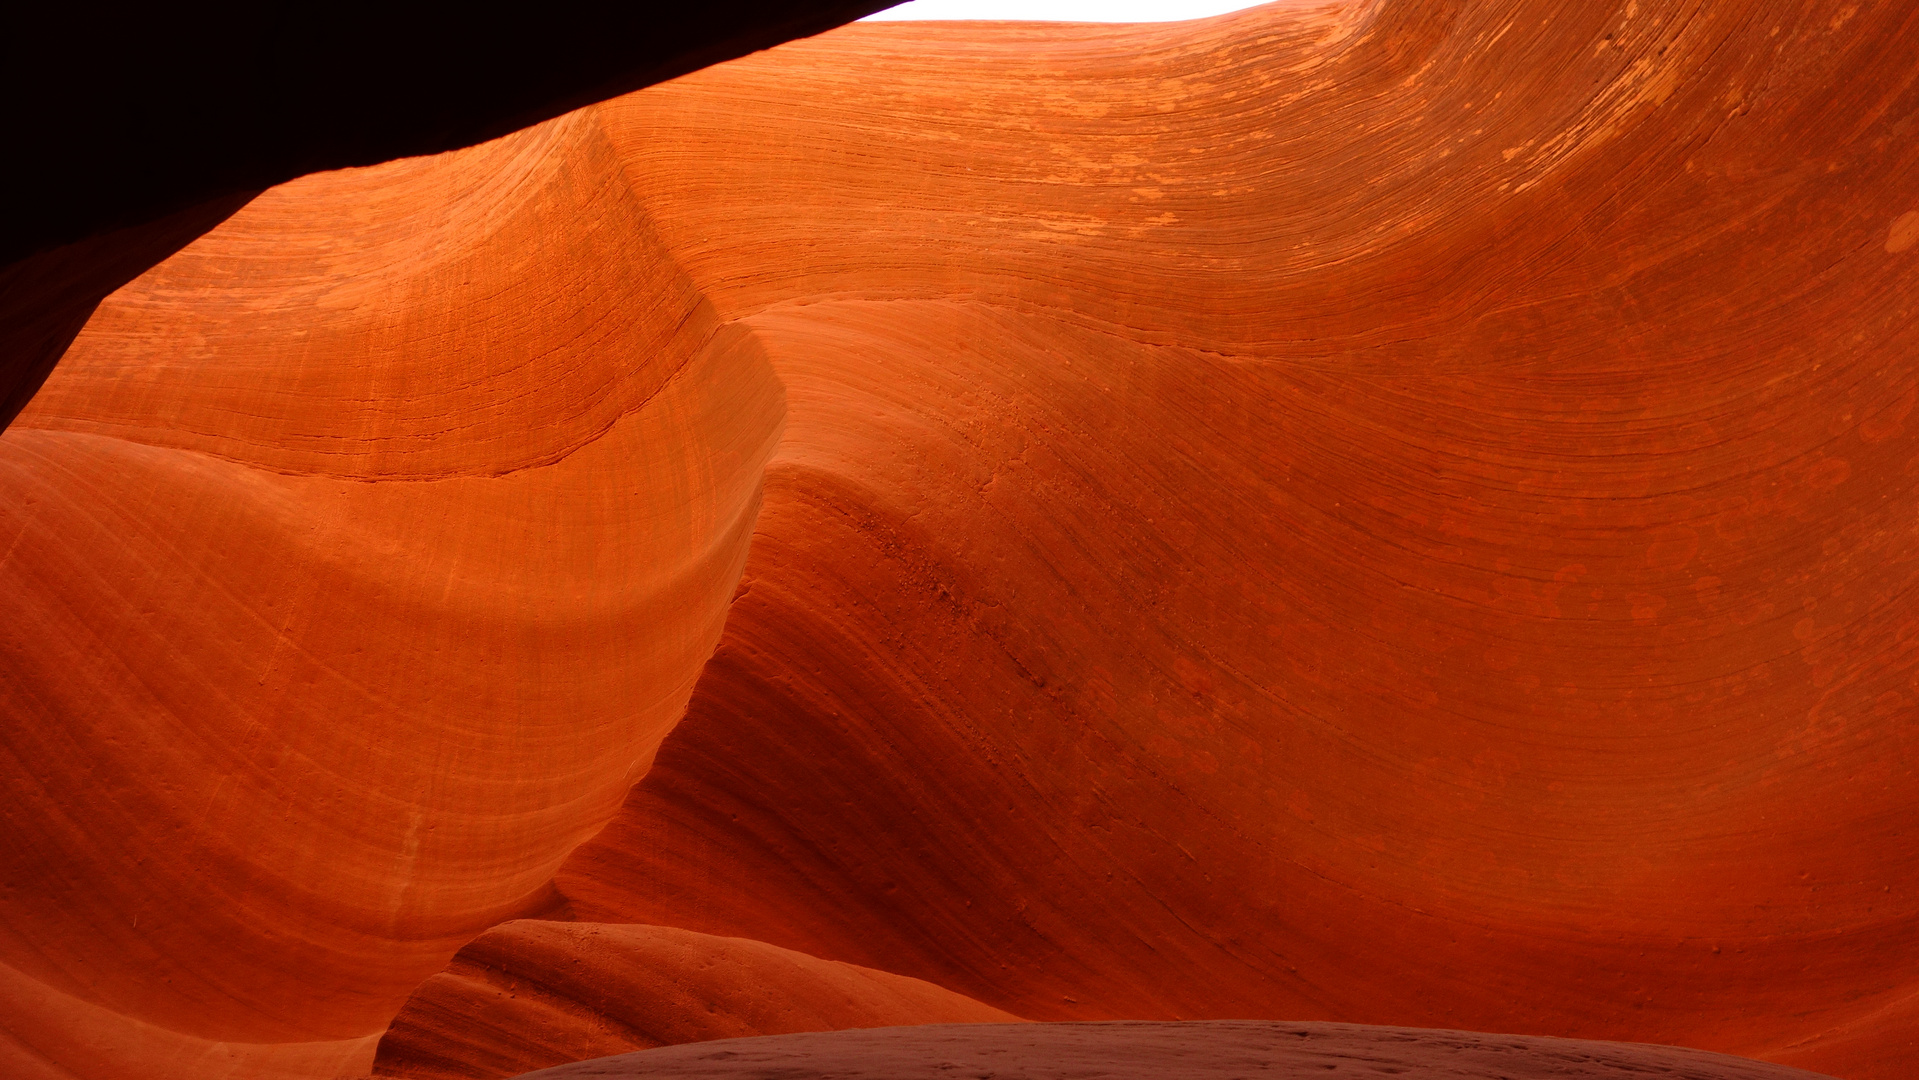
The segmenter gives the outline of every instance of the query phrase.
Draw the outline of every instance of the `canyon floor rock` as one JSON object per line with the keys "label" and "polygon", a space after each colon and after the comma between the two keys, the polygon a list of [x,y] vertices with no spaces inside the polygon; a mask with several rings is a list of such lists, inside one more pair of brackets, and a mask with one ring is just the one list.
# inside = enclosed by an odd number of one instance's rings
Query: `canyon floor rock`
{"label": "canyon floor rock", "polygon": [[1817,1073],[1671,1047],[1355,1025],[1215,1021],[1178,1023],[1058,1023],[1012,1026],[943,1025],[727,1040],[617,1056],[527,1074],[525,1080],[617,1080],[672,1077],[678,1080],[915,1080],[1077,1080],[1081,1078],[1200,1080],[1303,1080],[1321,1077],[1406,1075],[1428,1080],[1635,1080],[1651,1074],[1675,1080],[1819,1080]]}

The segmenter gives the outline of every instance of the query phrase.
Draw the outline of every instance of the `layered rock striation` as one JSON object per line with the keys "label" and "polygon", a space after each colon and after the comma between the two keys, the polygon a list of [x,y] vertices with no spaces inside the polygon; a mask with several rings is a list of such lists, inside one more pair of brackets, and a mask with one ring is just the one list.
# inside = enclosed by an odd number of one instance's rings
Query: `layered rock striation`
{"label": "layered rock striation", "polygon": [[[381,1071],[481,1076],[676,1039],[941,1019],[1319,1019],[1691,1045],[1872,1080],[1904,1075],[1919,997],[1914,698],[1919,251],[1914,4],[1402,0],[1271,6],[1204,22],[1147,27],[861,25],[676,80],[464,152],[306,178],[273,190],[106,302],[0,445],[8,784],[0,803],[16,844],[0,897],[6,1063],[40,1076],[352,1075],[396,1014]],[[776,1003],[746,993],[776,968],[791,991]],[[502,1005],[502,978],[541,990]]]}
{"label": "layered rock striation", "polygon": [[494,928],[461,950],[452,966],[423,983],[381,1042],[377,1074],[430,1080],[515,1075],[549,1066],[666,1046],[748,1036],[933,1024],[1007,1023],[1019,1018],[923,981],[853,965],[826,961],[749,939],[715,937],[667,927],[519,920]]}
{"label": "layered rock striation", "polygon": [[288,3],[248,16],[210,7],[102,11],[86,4],[44,5],[20,13],[0,51],[0,95],[13,104],[8,135],[12,167],[0,179],[7,215],[0,219],[0,431],[25,406],[101,299],[212,227],[265,188],[308,173],[472,146],[591,103],[856,19],[884,5],[884,0],[710,0],[706,4],[609,10],[602,5],[549,3],[535,16],[506,20],[452,17],[437,9],[364,11]]}
{"label": "layered rock striation", "polygon": [[[19,1054],[83,1076],[184,1075],[207,1055],[268,1076],[281,1043],[335,1046],[348,1073],[369,1068],[375,1042],[405,997],[481,930],[547,905],[554,868],[614,812],[676,720],[719,633],[753,529],[761,473],[782,425],[782,390],[751,336],[724,326],[645,226],[591,115],[557,122],[462,155],[319,176],[276,190],[115,298],[90,324],[52,382],[0,443],[8,597],[5,815],[11,846],[0,951],[8,968],[6,1026]],[[169,1049],[74,1059],[122,1018]]]}
{"label": "layered rock striation", "polygon": [[[667,237],[720,312],[753,326],[787,388],[789,415],[740,595],[684,721],[616,824],[577,855],[559,881],[583,918],[675,924],[913,974],[1034,1019],[1269,1016],[1330,1018],[1675,1043],[1771,1057],[1852,1076],[1900,1076],[1914,1048],[1913,708],[1914,251],[1901,230],[1912,212],[1914,86],[1891,52],[1918,27],[1911,7],[1631,4],[1549,12],[1514,4],[1397,3],[1313,13],[1268,8],[1199,25],[1123,30],[859,28],[608,105]],[[820,89],[778,114],[737,108],[804,69]],[[721,159],[647,152],[637,133],[695,139]]]}
{"label": "layered rock striation", "polygon": [[1335,1024],[1216,1022],[1198,1023],[1063,1023],[1021,1026],[935,1025],[914,1028],[739,1039],[603,1058],[529,1074],[528,1080],[670,1077],[680,1080],[783,1080],[800,1075],[862,1080],[945,1080],[953,1075],[1017,1076],[1027,1080],[1061,1080],[1095,1075],[1130,1080],[1174,1075],[1195,1080],[1231,1080],[1255,1074],[1280,1080],[1320,1079],[1330,1074],[1412,1075],[1428,1080],[1626,1080],[1650,1074],[1682,1080],[1816,1080],[1813,1073],[1724,1056],[1666,1047]]}

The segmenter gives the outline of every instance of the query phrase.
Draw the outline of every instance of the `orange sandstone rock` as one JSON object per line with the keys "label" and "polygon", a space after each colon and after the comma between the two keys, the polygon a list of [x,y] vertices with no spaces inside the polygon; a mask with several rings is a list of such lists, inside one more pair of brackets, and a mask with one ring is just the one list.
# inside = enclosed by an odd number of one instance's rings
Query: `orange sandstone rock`
{"label": "orange sandstone rock", "polygon": [[556,1064],[674,1044],[747,1036],[913,1024],[1003,1022],[1018,1018],[926,982],[813,957],[746,939],[714,937],[666,927],[585,924],[521,920],[497,926],[464,948],[448,970],[424,982],[382,1041],[377,1075],[419,1078],[509,1076]]}
{"label": "orange sandstone rock", "polygon": [[[1912,3],[1401,0],[1270,7],[1202,23],[1128,28],[861,26],[657,87],[476,149],[279,187],[108,301],[0,446],[6,828],[15,842],[0,897],[2,1063],[28,1076],[325,1075],[359,1069],[406,996],[490,925],[538,912],[723,935],[914,978],[1021,1017],[1314,1017],[1682,1044],[1891,1080],[1908,1070],[1919,962],[1914,618],[1919,247],[1906,243],[1919,162]],[[499,965],[538,965],[546,928],[488,937]],[[609,987],[644,967],[645,931],[596,959]]]}
{"label": "orange sandstone rock", "polygon": [[721,315],[753,328],[787,388],[789,415],[739,599],[685,720],[615,826],[578,853],[559,881],[583,918],[679,924],[916,975],[1029,1017],[1317,1017],[1676,1043],[1789,1060],[1858,1077],[1903,1077],[1913,1052],[1919,885],[1907,824],[1915,809],[1914,505],[1915,261],[1894,236],[1912,204],[1919,91],[1896,56],[1919,27],[1912,5],[1403,3],[1137,29],[859,27],[608,104],[607,123],[664,235]]}
{"label": "orange sandstone rock", "polygon": [[336,6],[281,4],[261,17],[240,17],[225,8],[121,8],[108,13],[83,4],[43,5],[18,13],[0,69],[0,98],[15,103],[8,130],[9,167],[0,180],[0,341],[0,431],[12,422],[101,299],[216,224],[263,189],[309,173],[467,147],[677,75],[850,21],[883,6],[884,0],[710,0],[703,4],[626,6],[554,3],[515,20],[452,18],[439,9],[384,9],[377,15]]}
{"label": "orange sandstone rock", "polygon": [[[614,812],[682,707],[719,631],[752,528],[762,467],[781,425],[782,391],[752,339],[722,326],[639,221],[590,113],[450,157],[321,176],[278,189],[117,296],[83,334],[51,383],[0,442],[6,619],[7,889],[0,899],[1,1023],[17,1046],[1,1072],[41,1056],[82,1077],[182,1076],[210,1057],[239,1055],[235,1075],[315,1075],[307,1054],[281,1069],[281,1044],[333,1044],[347,1072],[367,1070],[377,1037],[409,993],[487,926],[539,907],[555,866]],[[160,1030],[162,1047],[75,1061],[65,1046],[124,1039],[118,1028]]]}

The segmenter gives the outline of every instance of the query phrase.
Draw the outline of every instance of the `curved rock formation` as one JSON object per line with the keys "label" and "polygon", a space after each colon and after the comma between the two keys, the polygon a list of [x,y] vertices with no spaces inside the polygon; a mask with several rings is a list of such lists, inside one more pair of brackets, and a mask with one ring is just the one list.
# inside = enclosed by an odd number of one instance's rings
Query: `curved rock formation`
{"label": "curved rock formation", "polygon": [[146,223],[87,238],[0,266],[0,430],[4,430],[28,403],[104,297],[224,220],[258,193],[249,191],[209,200]]}
{"label": "curved rock formation", "polygon": [[[762,466],[781,427],[781,389],[751,338],[721,326],[640,219],[590,113],[454,156],[316,177],[278,189],[114,298],[83,333],[58,375],[0,443],[0,594],[9,597],[5,652],[7,889],[0,896],[1,1025],[16,1045],[2,1072],[44,1057],[66,1076],[175,1076],[232,1057],[237,1075],[278,1075],[281,1044],[333,1044],[347,1072],[368,1068],[376,1039],[407,994],[487,926],[543,906],[554,867],[614,812],[682,707],[720,629],[752,528]],[[122,1058],[119,1028],[155,1033]],[[286,1075],[314,1075],[303,1056]]]}
{"label": "curved rock formation", "polygon": [[920,1024],[1007,1022],[1018,1018],[923,981],[815,958],[747,939],[715,937],[666,927],[586,924],[523,920],[497,926],[464,948],[448,970],[424,982],[381,1042],[376,1074],[425,1080],[512,1076],[548,1066],[663,1046],[748,1036]]}
{"label": "curved rock formation", "polygon": [[361,11],[285,4],[244,16],[223,8],[103,9],[87,4],[44,5],[18,14],[0,50],[0,99],[13,103],[8,131],[9,167],[0,180],[0,335],[0,431],[25,406],[101,299],[220,221],[263,189],[302,174],[469,146],[686,72],[833,27],[885,6],[885,0],[711,0],[703,4],[609,9],[602,5],[546,4],[537,15],[506,20],[455,16],[441,9]]}
{"label": "curved rock formation", "polygon": [[[1849,1076],[1900,1076],[1912,1055],[1919,870],[1904,839],[1915,808],[1914,505],[1915,259],[1898,226],[1914,208],[1916,87],[1894,55],[1919,27],[1914,6],[1625,4],[1547,11],[1513,3],[1390,3],[1328,19],[1261,10],[1196,26],[1080,30],[860,27],[609,104],[607,122],[667,240],[722,315],[753,327],[788,390],[789,417],[739,599],[686,719],[616,825],[577,855],[559,881],[583,918],[674,924],[915,975],[1029,1017],[1318,1017],[1680,1043],[1825,1066],[1824,1033],[1850,1031]],[[810,89],[783,109],[740,109],[777,87]]]}
{"label": "curved rock formation", "polygon": [[[1125,28],[862,26],[684,78],[462,153],[310,178],[276,189],[106,302],[0,447],[7,858],[0,908],[0,1067],[31,1077],[320,1076],[367,1069],[375,1039],[411,991],[490,925],[538,913],[728,936],[908,977],[1031,1019],[1316,1017],[1672,1043],[1783,1059],[1864,1080],[1904,1075],[1919,967],[1919,860],[1913,853],[1919,479],[1918,214],[1919,4],[1399,0],[1338,6],[1287,3],[1197,24]],[[491,966],[542,969],[543,929],[487,937]],[[617,982],[651,946],[637,929],[595,969]]]}
{"label": "curved rock formation", "polygon": [[1411,1074],[1426,1080],[1636,1080],[1649,1074],[1681,1080],[1813,1080],[1816,1074],[1713,1054],[1656,1046],[1353,1025],[1215,1022],[1003,1025],[959,1025],[743,1039],[630,1054],[531,1073],[528,1080],[665,1077],[681,1080],[773,1080],[798,1076],[831,1076],[839,1080],[948,1080],[953,1076],[1016,1076],[1024,1080],[1062,1080],[1090,1076],[1129,1080],[1173,1076],[1203,1080],[1259,1076],[1290,1080],[1348,1074]]}

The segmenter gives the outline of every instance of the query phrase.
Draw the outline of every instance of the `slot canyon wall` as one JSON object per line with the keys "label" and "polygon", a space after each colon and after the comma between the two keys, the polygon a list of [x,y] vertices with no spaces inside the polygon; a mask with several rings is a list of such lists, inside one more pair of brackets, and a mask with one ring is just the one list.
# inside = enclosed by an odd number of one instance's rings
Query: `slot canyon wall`
{"label": "slot canyon wall", "polygon": [[25,407],[102,298],[220,222],[263,190],[304,174],[468,147],[602,100],[858,18],[886,5],[884,0],[709,0],[697,5],[636,5],[616,8],[554,0],[533,15],[511,19],[460,17],[438,8],[358,8],[282,3],[243,15],[214,6],[121,6],[108,12],[87,4],[40,4],[15,12],[0,46],[0,99],[7,102],[9,169],[0,172],[0,429]]}
{"label": "slot canyon wall", "polygon": [[464,151],[303,178],[273,189],[105,301],[0,443],[7,858],[0,890],[0,1069],[23,1078],[501,1076],[597,1054],[729,1035],[982,1019],[1316,1019],[1680,1044],[1873,1080],[1895,1080],[1919,1049],[1919,849],[1915,849],[1919,424],[1919,3],[1291,1],[1203,22],[1134,27],[863,24],[683,77]]}

